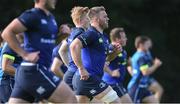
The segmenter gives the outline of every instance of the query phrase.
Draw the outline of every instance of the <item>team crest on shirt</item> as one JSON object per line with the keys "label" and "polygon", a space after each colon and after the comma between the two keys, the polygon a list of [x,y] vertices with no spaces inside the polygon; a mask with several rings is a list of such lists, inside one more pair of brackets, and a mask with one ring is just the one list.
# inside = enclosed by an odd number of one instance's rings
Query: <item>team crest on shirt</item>
{"label": "team crest on shirt", "polygon": [[47,24],[47,21],[45,19],[41,19],[41,24]]}
{"label": "team crest on shirt", "polygon": [[99,43],[103,43],[103,39],[101,38],[99,38]]}

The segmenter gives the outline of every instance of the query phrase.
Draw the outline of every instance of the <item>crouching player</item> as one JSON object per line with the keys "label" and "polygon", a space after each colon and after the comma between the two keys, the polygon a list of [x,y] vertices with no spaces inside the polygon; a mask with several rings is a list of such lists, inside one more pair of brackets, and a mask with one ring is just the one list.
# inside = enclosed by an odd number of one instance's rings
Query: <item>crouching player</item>
{"label": "crouching player", "polygon": [[[103,78],[104,81],[108,84],[116,91],[118,95],[121,100],[122,103],[132,103],[132,101],[124,86],[123,85],[124,79],[126,74],[127,66],[127,54],[125,50],[121,51],[123,52],[119,51],[117,56],[114,60],[110,61],[109,66],[110,70],[115,71],[116,69],[116,73],[119,73],[117,74],[116,75],[116,76],[112,74],[112,75],[109,74],[105,72]],[[126,46],[127,37],[126,36],[125,32],[123,28],[114,28],[110,33],[110,37],[112,44],[116,43],[120,43],[122,46],[122,47]]]}

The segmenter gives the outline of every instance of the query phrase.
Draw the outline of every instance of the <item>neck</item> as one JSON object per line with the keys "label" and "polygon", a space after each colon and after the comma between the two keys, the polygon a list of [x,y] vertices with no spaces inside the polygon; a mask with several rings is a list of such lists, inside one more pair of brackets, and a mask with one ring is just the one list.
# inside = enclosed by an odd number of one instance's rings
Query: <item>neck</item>
{"label": "neck", "polygon": [[139,48],[136,50],[139,52],[145,52],[143,49]]}
{"label": "neck", "polygon": [[76,25],[77,28],[83,28],[85,30],[87,29],[81,24]]}
{"label": "neck", "polygon": [[35,6],[35,8],[39,8],[44,11],[48,16],[50,12],[48,11],[50,10],[48,10],[43,6],[39,4],[35,4],[34,8]]}
{"label": "neck", "polygon": [[103,34],[103,30],[100,26],[95,24],[91,24],[91,26],[95,27],[97,31],[98,31]]}

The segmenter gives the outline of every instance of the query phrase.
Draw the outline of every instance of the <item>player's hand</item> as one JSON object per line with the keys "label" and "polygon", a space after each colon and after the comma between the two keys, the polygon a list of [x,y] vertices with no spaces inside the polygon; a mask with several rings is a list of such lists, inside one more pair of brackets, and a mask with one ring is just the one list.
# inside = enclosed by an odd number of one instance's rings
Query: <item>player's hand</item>
{"label": "player's hand", "polygon": [[112,77],[120,77],[120,74],[119,69],[115,69],[117,70],[113,70],[112,73]]}
{"label": "player's hand", "polygon": [[89,78],[89,74],[86,69],[82,68],[79,68],[79,72],[81,77],[80,80],[87,80]]}
{"label": "player's hand", "polygon": [[117,53],[122,52],[122,47],[120,43],[114,43],[112,44],[114,47],[114,51],[119,52]]}
{"label": "player's hand", "polygon": [[39,53],[41,52],[38,51],[36,52],[26,53],[23,57],[24,60],[27,61],[34,63],[36,63],[39,59]]}
{"label": "player's hand", "polygon": [[160,59],[156,58],[155,57],[154,64],[159,67],[160,65],[161,67],[162,63]]}

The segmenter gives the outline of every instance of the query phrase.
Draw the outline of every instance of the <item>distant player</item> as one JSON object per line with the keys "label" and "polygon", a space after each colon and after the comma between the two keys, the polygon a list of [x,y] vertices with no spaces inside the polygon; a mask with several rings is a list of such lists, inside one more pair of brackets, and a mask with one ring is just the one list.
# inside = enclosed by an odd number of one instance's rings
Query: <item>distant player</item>
{"label": "distant player", "polygon": [[91,8],[88,15],[90,19],[90,23],[91,25],[86,32],[80,35],[71,43],[70,48],[72,58],[75,64],[78,68],[78,70],[75,75],[73,81],[73,85],[75,89],[76,96],[79,103],[88,103],[90,98],[94,97],[95,98],[102,101],[102,102],[111,103],[119,103],[120,101],[119,97],[118,97],[116,92],[109,86],[104,82],[103,83],[102,78],[104,71],[104,66],[106,59],[106,53],[108,49],[109,44],[104,32],[103,33],[104,29],[108,28],[108,21],[109,19],[105,11],[105,7],[99,6],[101,7],[95,7]]}
{"label": "distant player", "polygon": [[[160,83],[151,76],[150,75],[149,82],[149,87],[148,87],[151,92],[153,92],[153,93],[155,97],[155,98],[159,100],[160,103],[161,99],[161,98],[163,94],[163,88]],[[152,47],[152,40],[151,39],[148,41],[149,45],[149,51],[147,53],[152,60],[153,61],[154,60],[152,55],[150,51],[150,50]]]}
{"label": "distant player", "polygon": [[52,58],[53,61],[51,67],[51,71],[55,73],[54,74],[62,79],[63,79],[64,74],[67,70],[67,68],[64,63],[63,63],[58,51],[62,44],[61,42],[69,36],[71,32],[71,25],[69,24],[62,24],[59,28],[59,33],[57,41],[58,41],[57,43],[58,45],[53,49]]}
{"label": "distant player", "polygon": [[[19,67],[21,62],[22,62],[22,58],[18,55],[9,47],[7,43],[4,43],[1,53],[1,61],[0,66],[1,64],[0,77],[1,81],[0,86],[0,95],[1,103],[5,103],[8,102],[9,99],[13,88],[14,86],[14,79],[15,73],[18,68]],[[20,43],[21,44],[22,42],[20,36],[21,38],[20,34],[19,37],[17,34],[18,40]]]}
{"label": "distant player", "polygon": [[128,91],[134,102],[135,103],[156,103],[159,101],[152,95],[151,91],[148,90],[148,87],[149,75],[153,73],[157,68],[161,66],[162,62],[158,59],[156,58],[152,63],[152,61],[148,54],[147,55],[149,48],[149,43],[148,43],[150,39],[148,37],[144,36],[138,36],[135,41],[135,45],[137,49],[136,53],[133,56],[131,60],[132,68],[132,75],[133,75],[128,85]]}
{"label": "distant player", "polygon": [[[116,91],[118,95],[121,100],[122,103],[132,103],[132,101],[127,91],[126,90],[126,89],[123,84],[124,84],[124,81],[127,69],[127,54],[125,50],[121,51],[119,51],[118,55],[114,60],[110,61],[109,66],[110,70],[115,71],[115,69],[118,76],[114,76],[107,73],[104,73],[103,80],[104,81],[108,84]],[[127,38],[125,32],[123,28],[115,28],[111,30],[110,35],[111,42],[112,44],[115,43],[119,43],[123,46],[122,47],[126,46]]]}
{"label": "distant player", "polygon": [[67,40],[63,42],[60,48],[59,52],[63,61],[66,65],[68,68],[68,69],[64,76],[64,80],[73,90],[72,80],[74,75],[77,70],[77,68],[74,62],[71,57],[71,54],[69,50],[69,47],[73,40],[81,34],[85,32],[85,31],[89,26],[89,18],[87,14],[89,12],[89,8],[87,7],[82,7],[76,6],[78,7],[74,7],[71,11],[71,17],[75,26],[72,30],[71,34],[70,35],[67,39]]}
{"label": "distant player", "polygon": [[[27,10],[23,13],[17,18],[12,21],[6,28],[3,32],[2,35],[3,39],[8,42],[9,46],[24,59],[20,66],[18,72],[17,70],[16,76],[15,85],[10,98],[9,103],[31,103],[35,101],[40,101],[44,99],[49,100],[47,101],[59,103],[62,102],[66,103],[71,102],[76,102],[76,99],[73,92],[66,83],[62,81],[58,78],[51,72],[48,70],[50,67],[51,61],[52,51],[55,45],[55,38],[56,40],[58,30],[56,22],[53,15],[49,11],[55,9],[55,5],[57,0],[34,0],[35,4],[34,8]],[[15,36],[15,34],[22,33],[24,32],[24,49],[20,47],[20,45],[17,40]]]}

